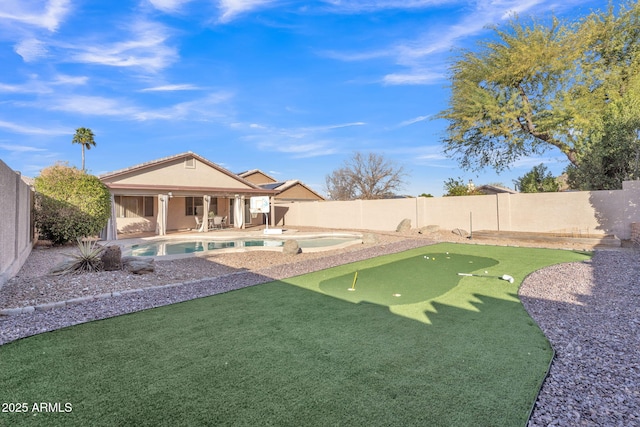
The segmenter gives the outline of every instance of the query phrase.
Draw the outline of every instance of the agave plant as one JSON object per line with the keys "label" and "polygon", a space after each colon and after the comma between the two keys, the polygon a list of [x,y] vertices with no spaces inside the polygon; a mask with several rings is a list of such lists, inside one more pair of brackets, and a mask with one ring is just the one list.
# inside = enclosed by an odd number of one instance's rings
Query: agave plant
{"label": "agave plant", "polygon": [[85,240],[78,238],[77,241],[77,247],[80,253],[69,254],[71,253],[65,254],[72,259],[65,263],[64,265],[53,274],[59,275],[72,273],[93,272],[102,271],[102,265],[101,254],[104,248],[95,241]]}

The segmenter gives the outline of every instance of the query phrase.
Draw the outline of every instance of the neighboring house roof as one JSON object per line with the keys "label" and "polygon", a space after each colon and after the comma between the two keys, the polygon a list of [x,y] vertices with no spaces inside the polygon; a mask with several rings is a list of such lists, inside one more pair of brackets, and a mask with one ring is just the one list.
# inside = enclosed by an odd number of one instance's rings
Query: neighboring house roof
{"label": "neighboring house roof", "polygon": [[239,173],[237,175],[255,184],[262,184],[266,183],[277,182],[277,180],[269,175],[258,169],[251,170]]}
{"label": "neighboring house roof", "polygon": [[282,200],[325,200],[325,198],[298,180],[294,180],[278,181],[272,177],[258,169],[253,169],[237,174],[240,176],[266,190],[273,190],[277,192],[276,197]]}
{"label": "neighboring house roof", "polygon": [[277,192],[275,197],[284,200],[324,200],[324,197],[320,195],[298,180],[287,180],[287,181],[259,184],[260,187],[269,190],[273,190]]}
{"label": "neighboring house roof", "polygon": [[476,188],[476,191],[489,195],[500,193],[518,194],[518,192],[514,190],[504,187],[493,185],[483,185]]}
{"label": "neighboring house roof", "polygon": [[[174,191],[181,190],[233,192],[264,194],[273,194],[273,192],[260,187],[195,153],[189,151],[178,154],[154,160],[100,175],[99,179],[112,189],[131,189],[170,190]],[[198,163],[204,165],[204,169],[197,169]],[[193,170],[195,173],[184,173],[184,170]]]}

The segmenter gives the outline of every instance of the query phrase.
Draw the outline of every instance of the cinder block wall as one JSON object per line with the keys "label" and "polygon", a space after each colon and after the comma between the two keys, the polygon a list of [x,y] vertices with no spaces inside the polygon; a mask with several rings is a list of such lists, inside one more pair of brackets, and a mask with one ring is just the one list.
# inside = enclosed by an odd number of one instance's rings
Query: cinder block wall
{"label": "cinder block wall", "polygon": [[33,246],[32,202],[33,196],[31,188],[21,179],[21,175],[10,168],[0,159],[0,218],[3,218],[0,222],[0,288],[12,277],[18,272],[30,253]]}
{"label": "cinder block wall", "polygon": [[277,226],[311,226],[347,229],[394,231],[402,219],[410,218],[413,229],[428,225],[437,225],[444,229],[462,228],[468,230],[513,231],[549,233],[563,233],[583,235],[613,235],[625,240],[631,238],[631,223],[640,221],[640,182],[625,182],[622,190],[607,191],[521,194],[503,194],[480,196],[393,199],[387,200],[325,201],[278,203],[276,209]]}

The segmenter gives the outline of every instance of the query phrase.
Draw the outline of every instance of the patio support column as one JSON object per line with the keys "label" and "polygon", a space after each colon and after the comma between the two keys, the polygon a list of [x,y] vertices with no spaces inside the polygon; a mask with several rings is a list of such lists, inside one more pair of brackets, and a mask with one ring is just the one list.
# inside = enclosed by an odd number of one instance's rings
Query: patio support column
{"label": "patio support column", "polygon": [[269,221],[272,226],[274,227],[276,226],[275,221],[275,197],[271,196],[270,199],[270,207],[269,211],[270,221]]}
{"label": "patio support column", "polygon": [[240,203],[241,209],[240,208],[241,213],[240,217],[241,219],[241,228],[244,229],[245,229],[245,220],[244,216],[245,210],[245,197],[243,194],[241,197],[241,205]]}
{"label": "patio support column", "polygon": [[161,236],[166,235],[167,219],[168,207],[169,195],[159,194],[158,197],[158,212],[156,226],[156,234]]}

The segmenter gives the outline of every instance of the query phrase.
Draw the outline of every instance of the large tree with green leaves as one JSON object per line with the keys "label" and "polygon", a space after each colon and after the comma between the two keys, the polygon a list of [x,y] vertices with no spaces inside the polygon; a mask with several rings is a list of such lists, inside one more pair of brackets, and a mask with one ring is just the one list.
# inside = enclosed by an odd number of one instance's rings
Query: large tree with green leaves
{"label": "large tree with green leaves", "polygon": [[547,24],[535,22],[527,24],[514,17],[505,29],[495,29],[496,38],[482,43],[477,51],[464,51],[451,65],[451,96],[448,108],[437,116],[449,122],[444,142],[446,152],[458,160],[464,168],[477,170],[488,167],[503,171],[519,158],[539,154],[554,147],[563,152],[571,166],[578,167],[591,150],[601,142],[605,133],[605,116],[610,105],[618,100],[628,101],[638,95],[628,89],[640,70],[640,29],[638,17],[640,6],[634,2],[621,6],[617,11],[612,8],[605,12],[596,12],[576,22],[564,23],[556,19]]}
{"label": "large tree with green leaves", "polygon": [[592,125],[593,129],[590,142],[581,153],[579,164],[568,166],[567,171],[571,188],[586,190],[620,189],[623,180],[639,179],[640,141],[640,6],[636,5],[622,11],[618,17],[594,15],[584,22],[585,37],[590,36],[590,44],[593,48],[586,57],[584,68],[587,75],[591,76],[591,87],[593,92],[598,94],[596,98],[604,100],[598,115],[593,117]]}
{"label": "large tree with green leaves", "polygon": [[583,156],[579,165],[567,167],[568,184],[573,188],[583,190],[609,190],[620,189],[622,181],[640,179],[640,102],[635,102],[614,102],[608,108],[604,117],[603,134],[599,143],[588,147]]}
{"label": "large tree with green leaves", "polygon": [[530,171],[513,182],[516,184],[516,189],[523,193],[554,192],[559,191],[560,186],[557,180],[546,167],[543,163],[536,166]]}
{"label": "large tree with green leaves", "polygon": [[482,193],[478,191],[472,181],[470,180],[466,184],[461,177],[456,178],[448,178],[444,183],[445,197],[454,196],[482,195]]}
{"label": "large tree with green leaves", "polygon": [[81,170],[85,172],[85,147],[88,151],[92,146],[96,146],[95,136],[90,128],[79,127],[76,131],[72,140],[72,144],[80,144],[82,148],[82,165]]}

